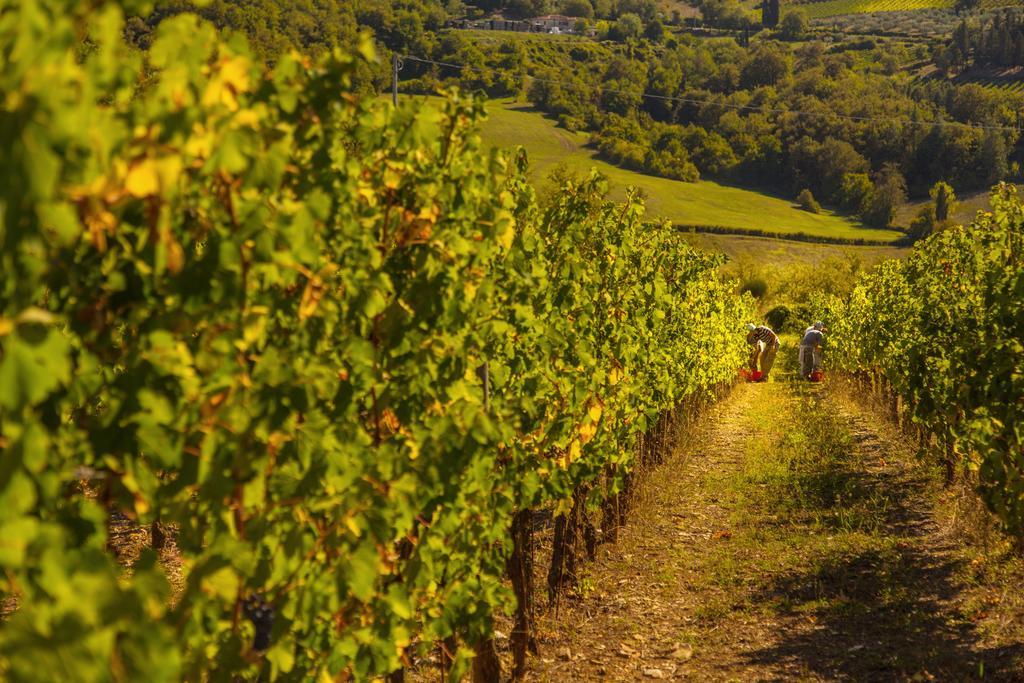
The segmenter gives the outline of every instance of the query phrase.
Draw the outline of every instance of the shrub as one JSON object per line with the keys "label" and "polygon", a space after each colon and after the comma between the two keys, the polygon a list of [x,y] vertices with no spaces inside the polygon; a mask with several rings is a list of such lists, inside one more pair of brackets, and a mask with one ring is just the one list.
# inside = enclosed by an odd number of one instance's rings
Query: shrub
{"label": "shrub", "polygon": [[814,214],[819,214],[821,211],[821,207],[814,197],[812,192],[808,189],[804,189],[799,194],[797,198],[798,203],[802,209]]}
{"label": "shrub", "polygon": [[798,40],[807,34],[810,28],[810,23],[806,12],[802,10],[795,10],[787,13],[783,19],[780,26],[780,33],[783,38],[787,40]]}
{"label": "shrub", "polygon": [[909,229],[909,235],[915,241],[929,236],[936,229],[937,221],[935,207],[931,205],[924,205],[919,211],[917,215],[910,224]]}
{"label": "shrub", "polygon": [[943,222],[949,219],[951,215],[956,212],[958,204],[956,198],[953,188],[948,184],[942,181],[938,181],[929,193],[934,202],[934,207],[935,219],[939,222]]}
{"label": "shrub", "polygon": [[740,289],[741,294],[748,293],[756,299],[763,299],[767,294],[769,290],[769,286],[767,280],[761,276],[751,276],[743,280]]}
{"label": "shrub", "polygon": [[847,173],[843,177],[838,196],[839,206],[847,211],[860,215],[866,213],[874,198],[874,187],[867,173]]}
{"label": "shrub", "polygon": [[788,328],[795,318],[792,311],[789,306],[782,304],[774,307],[765,315],[765,320],[772,329],[778,333],[784,331],[784,328]]}
{"label": "shrub", "polygon": [[867,211],[863,217],[868,224],[882,228],[888,227],[893,221],[897,207],[906,202],[906,184],[904,178],[895,165],[887,164],[879,173],[875,181],[873,199]]}
{"label": "shrub", "polygon": [[558,120],[559,124],[567,130],[574,132],[582,131],[586,130],[586,122],[577,117],[566,114],[562,114]]}
{"label": "shrub", "polygon": [[632,39],[639,38],[643,31],[644,25],[641,19],[635,14],[631,13],[627,13],[620,16],[618,20],[610,28],[608,34],[608,38],[615,41],[622,42]]}

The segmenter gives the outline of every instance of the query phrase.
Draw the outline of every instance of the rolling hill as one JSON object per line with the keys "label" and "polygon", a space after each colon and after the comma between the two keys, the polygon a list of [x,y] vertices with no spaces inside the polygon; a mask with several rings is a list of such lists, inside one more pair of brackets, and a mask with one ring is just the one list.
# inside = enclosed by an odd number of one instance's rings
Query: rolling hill
{"label": "rolling hill", "polygon": [[564,164],[571,170],[582,173],[594,167],[609,178],[613,196],[621,197],[629,186],[637,186],[646,196],[650,215],[684,226],[713,227],[741,231],[763,231],[783,237],[802,234],[816,238],[848,240],[894,241],[902,235],[899,231],[867,228],[854,220],[828,211],[815,215],[799,209],[791,200],[706,180],[690,183],[650,176],[619,168],[597,158],[596,152],[586,146],[587,135],[568,131],[526,105],[505,101],[496,101],[491,104],[489,118],[482,130],[486,140],[500,147],[524,146],[530,161],[532,174],[539,182],[558,164]]}

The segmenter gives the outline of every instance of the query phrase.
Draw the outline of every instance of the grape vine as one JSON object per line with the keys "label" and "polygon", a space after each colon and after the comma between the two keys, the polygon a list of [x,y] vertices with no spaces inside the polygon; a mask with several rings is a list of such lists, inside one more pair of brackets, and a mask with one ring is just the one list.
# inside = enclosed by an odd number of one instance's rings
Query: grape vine
{"label": "grape vine", "polygon": [[[608,493],[632,466],[632,444],[661,414],[732,379],[744,356],[738,327],[748,310],[718,274],[719,259],[693,252],[672,228],[647,222],[638,197],[610,204],[598,176],[566,185],[550,202],[537,203],[520,156],[485,149],[475,129],[485,105],[454,93],[434,107],[410,102],[398,108],[346,88],[358,64],[376,59],[369,43],[316,60],[287,54],[268,70],[238,37],[224,38],[191,14],[166,20],[144,55],[124,45],[122,12],[143,4],[61,0],[0,0],[0,150],[6,162],[0,172],[0,449],[0,590],[17,604],[0,630],[0,673],[7,681],[36,680],[41,669],[67,680],[366,679],[396,670],[438,642],[457,642],[453,673],[465,670],[476,644],[490,637],[495,616],[515,603],[504,574],[515,514],[544,506],[563,511],[581,485],[610,475]],[[172,591],[165,558],[147,547],[126,571],[106,549],[108,517],[120,514],[162,536],[171,529],[183,586]]]}
{"label": "grape vine", "polygon": [[1024,434],[1020,426],[1024,413],[1024,379],[1020,364],[1024,326],[1021,303],[1024,292],[1024,206],[1012,186],[1002,185],[992,193],[992,211],[980,213],[972,225],[949,228],[919,243],[908,258],[884,263],[863,278],[848,301],[827,303],[824,315],[832,321],[835,357],[843,369],[881,384],[899,397],[913,421],[935,438],[950,479],[961,469],[974,473],[983,499],[1011,534],[1024,538]]}

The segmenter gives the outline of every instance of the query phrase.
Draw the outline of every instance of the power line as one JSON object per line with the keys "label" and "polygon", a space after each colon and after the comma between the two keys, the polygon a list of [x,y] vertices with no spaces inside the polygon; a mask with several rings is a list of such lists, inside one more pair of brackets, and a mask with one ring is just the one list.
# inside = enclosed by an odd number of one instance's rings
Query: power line
{"label": "power line", "polygon": [[[901,117],[886,117],[845,115],[832,112],[809,111],[721,102],[714,102],[692,98],[662,95],[643,92],[638,95],[643,98],[668,102],[709,106],[714,106],[741,111],[782,114],[788,114],[824,118],[832,118],[859,123],[874,122],[895,123],[910,126],[930,127],[937,126],[947,126],[986,131],[1019,132],[1019,127],[974,124],[955,121],[918,121]],[[521,75],[538,82],[575,88],[589,87],[576,83],[555,79],[543,78],[527,74],[520,74],[492,67],[484,67],[443,62],[410,55],[403,55],[402,59],[415,62],[464,71],[488,72],[495,74]],[[592,90],[605,93],[636,96],[637,93],[601,86],[593,86]]]}

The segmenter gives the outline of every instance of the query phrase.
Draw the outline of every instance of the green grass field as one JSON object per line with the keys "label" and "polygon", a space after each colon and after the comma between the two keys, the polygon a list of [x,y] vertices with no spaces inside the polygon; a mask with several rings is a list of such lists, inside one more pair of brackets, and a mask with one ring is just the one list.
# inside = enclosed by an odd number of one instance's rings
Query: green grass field
{"label": "green grass field", "polygon": [[817,215],[802,211],[790,200],[710,181],[688,183],[645,175],[616,167],[597,158],[594,151],[586,147],[586,135],[567,131],[551,120],[531,110],[526,105],[495,101],[490,106],[490,116],[483,128],[484,139],[500,147],[524,146],[528,155],[534,180],[542,181],[553,167],[563,163],[571,170],[583,173],[594,167],[609,178],[613,197],[622,197],[629,186],[636,186],[646,195],[649,213],[654,217],[667,219],[680,225],[713,226],[746,230],[763,230],[783,236],[801,233],[824,238],[880,240],[891,241],[902,236],[898,231],[866,228],[856,221],[827,211]]}
{"label": "green grass field", "polygon": [[[979,211],[991,211],[990,192],[986,191],[975,192],[958,197],[956,211],[949,217],[953,222],[966,225],[973,221]],[[895,221],[896,226],[908,227],[921,208],[930,204],[930,198],[907,203],[898,210]]]}
{"label": "green grass field", "polygon": [[841,259],[856,258],[866,265],[873,265],[884,260],[902,257],[910,251],[905,247],[883,246],[857,246],[830,244],[818,244],[762,237],[700,233],[686,233],[686,240],[693,246],[707,251],[724,253],[733,260],[746,261],[754,260],[760,263],[778,266],[787,266],[793,264],[819,264],[829,259]]}

